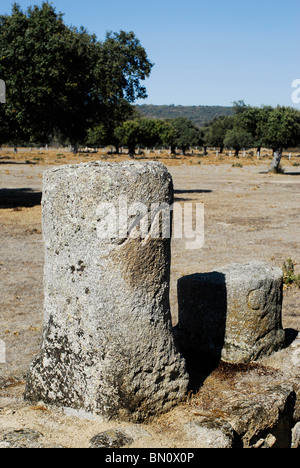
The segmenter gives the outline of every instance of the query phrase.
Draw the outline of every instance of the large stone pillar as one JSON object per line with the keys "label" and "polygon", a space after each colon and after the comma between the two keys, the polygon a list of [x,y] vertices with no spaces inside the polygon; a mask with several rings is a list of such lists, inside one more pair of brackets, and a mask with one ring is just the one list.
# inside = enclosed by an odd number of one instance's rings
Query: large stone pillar
{"label": "large stone pillar", "polygon": [[84,410],[112,418],[135,421],[141,421],[150,416],[168,410],[185,396],[188,383],[184,360],[178,352],[173,338],[169,305],[170,239],[149,235],[151,223],[159,227],[158,216],[151,221],[151,207],[170,206],[173,200],[173,188],[171,176],[161,163],[128,162],[117,164],[95,162],[76,165],[64,166],[47,172],[44,177],[43,210],[43,230],[45,246],[45,287],[44,326],[41,350],[29,369],[25,394],[25,399]]}

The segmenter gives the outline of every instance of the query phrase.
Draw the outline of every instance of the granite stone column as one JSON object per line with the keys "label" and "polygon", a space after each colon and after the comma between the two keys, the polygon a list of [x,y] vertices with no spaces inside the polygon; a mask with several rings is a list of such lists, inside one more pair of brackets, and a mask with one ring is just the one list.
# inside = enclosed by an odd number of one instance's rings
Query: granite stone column
{"label": "granite stone column", "polygon": [[[185,396],[188,383],[184,360],[178,352],[173,338],[169,303],[170,239],[151,235],[151,207],[169,207],[173,201],[173,188],[171,176],[160,162],[128,162],[117,164],[95,162],[61,167],[47,172],[44,177],[43,208],[43,230],[45,246],[45,270],[44,285],[45,293],[43,338],[40,352],[29,368],[25,394],[27,400],[80,409],[110,418],[140,422],[152,415],[168,410]],[[157,218],[154,223],[160,224]]]}

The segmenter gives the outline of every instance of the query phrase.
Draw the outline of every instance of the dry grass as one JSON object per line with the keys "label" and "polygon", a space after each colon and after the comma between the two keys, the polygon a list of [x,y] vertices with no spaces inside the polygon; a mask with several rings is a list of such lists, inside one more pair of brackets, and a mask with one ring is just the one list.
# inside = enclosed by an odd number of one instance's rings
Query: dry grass
{"label": "dry grass", "polygon": [[[194,394],[191,392],[188,396],[184,405],[186,410],[195,416],[207,416],[226,419],[229,415],[225,408],[231,406],[227,404],[244,393],[247,398],[250,394],[255,394],[257,378],[264,377],[272,377],[274,374],[274,369],[268,368],[262,365],[256,363],[248,364],[230,364],[221,362],[217,368],[210,374],[198,392]],[[244,376],[248,380],[243,382],[243,389],[241,389],[239,384]],[[248,378],[251,373],[256,377],[253,380]]]}
{"label": "dry grass", "polygon": [[[227,150],[217,156],[217,150],[211,149],[205,157],[201,150],[194,150],[186,153],[186,155],[170,155],[168,151],[161,150],[151,151],[143,151],[135,156],[135,160],[158,160],[169,166],[208,164],[217,165],[230,164],[234,167],[255,166],[262,164],[268,164],[272,159],[272,151],[266,149],[261,152],[261,156],[258,161],[255,149],[247,151],[245,158],[241,150],[239,157],[235,157],[233,152]],[[35,149],[30,151],[21,147],[16,155],[9,149],[3,148],[0,153],[0,165],[6,163],[15,164],[20,163],[32,165],[51,165],[74,164],[98,160],[104,160],[110,162],[119,162],[127,160],[129,157],[125,149],[123,154],[112,154],[108,148],[101,149],[96,153],[79,153],[74,155],[67,150],[42,150]],[[284,166],[296,166],[299,162],[299,152],[293,152],[290,160],[286,151],[283,155]]]}

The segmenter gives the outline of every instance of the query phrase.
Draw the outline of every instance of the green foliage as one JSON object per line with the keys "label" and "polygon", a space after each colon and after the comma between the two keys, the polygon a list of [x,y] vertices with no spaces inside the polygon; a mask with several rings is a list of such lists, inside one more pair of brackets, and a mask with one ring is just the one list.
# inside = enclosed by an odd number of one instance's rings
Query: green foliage
{"label": "green foliage", "polygon": [[7,89],[7,103],[5,107],[5,119],[8,125],[10,138],[15,141],[38,141],[45,144],[56,133],[74,143],[84,139],[87,129],[103,124],[106,134],[113,135],[113,128],[131,115],[131,104],[137,99],[146,98],[146,88],[140,84],[150,73],[152,67],[143,48],[133,32],[108,33],[104,42],[97,41],[96,37],[87,33],[84,28],[78,29],[66,26],[61,13],[57,13],[52,5],[45,2],[40,6],[29,7],[24,14],[19,5],[14,4],[11,15],[0,16],[0,77],[6,81]]}
{"label": "green foliage", "polygon": [[159,119],[151,119],[143,118],[139,120],[141,132],[140,144],[145,147],[164,146],[169,146],[172,142],[175,136],[175,131],[172,125],[169,123]]}
{"label": "green foliage", "polygon": [[270,168],[270,172],[281,173],[280,164],[283,149],[300,145],[300,111],[290,107],[278,106],[274,108],[270,106],[262,106],[261,108],[246,106],[242,101],[234,104],[234,108],[239,126],[252,135],[253,139],[253,145],[259,148],[263,146],[274,149],[274,158]]}
{"label": "green foliage", "polygon": [[175,137],[175,128],[169,123],[158,119],[154,119],[140,118],[142,119],[130,120],[125,122],[115,130],[115,137],[118,141],[120,145],[128,146],[130,156],[134,155],[136,146],[139,145],[144,147],[165,146],[171,145],[173,140]]}
{"label": "green foliage", "polygon": [[261,132],[263,141],[266,146],[275,149],[280,149],[297,146],[300,142],[300,112],[294,108],[277,106],[276,108],[269,110]]}
{"label": "green foliage", "polygon": [[296,147],[300,145],[300,112],[294,108],[278,106],[274,108],[270,106],[254,107],[247,105],[242,101],[234,103],[234,108],[235,115],[232,117],[220,117],[214,120],[204,129],[205,137],[205,144],[211,146],[219,146],[222,152],[223,146],[234,148],[237,156],[241,148],[246,149],[252,147],[256,147],[260,150],[262,146],[273,149],[277,155],[274,159],[272,165],[272,170],[276,172],[280,172],[280,161],[283,148]]}
{"label": "green foliage", "polygon": [[106,130],[104,124],[99,125],[91,128],[87,130],[86,144],[90,146],[94,146],[96,147],[100,146],[105,145],[107,138]]}
{"label": "green foliage", "polygon": [[144,147],[150,147],[159,146],[170,147],[174,150],[177,145],[184,153],[188,147],[202,145],[202,132],[189,120],[184,118],[180,118],[168,121],[164,121],[159,119],[153,119],[141,118],[134,120],[128,120],[116,129],[114,134],[120,145],[128,146],[129,150],[129,154],[133,156],[137,145]]}
{"label": "green foliage", "polygon": [[283,270],[284,284],[288,286],[295,285],[299,287],[300,289],[300,274],[296,274],[295,271],[295,267],[296,265],[294,261],[290,258],[288,258],[286,262],[284,262],[283,266]]}
{"label": "green foliage", "polygon": [[253,145],[259,149],[264,143],[263,135],[272,107],[266,106],[259,108],[246,105],[242,100],[238,102],[234,103],[235,119],[238,123],[239,128],[242,128],[249,133],[250,133],[253,139]]}
{"label": "green foliage", "polygon": [[40,7],[29,7],[25,15],[18,4],[14,4],[12,14],[1,18],[1,24],[0,47],[2,55],[0,61],[0,74],[6,82],[7,92],[7,102],[5,109],[13,139],[21,140],[47,142],[56,127],[71,138],[84,130],[84,123],[92,107],[93,96],[89,92],[94,83],[92,72],[91,61],[96,58],[95,49],[95,38],[87,34],[84,30],[79,31],[65,27],[61,13],[57,14],[51,4],[45,3]]}
{"label": "green foliage", "polygon": [[247,149],[253,146],[253,138],[251,134],[242,128],[235,127],[232,129],[227,131],[224,141],[224,144],[226,147],[235,149],[236,155],[237,157],[238,155],[240,150],[243,149]]}
{"label": "green foliage", "polygon": [[174,141],[176,137],[176,130],[172,124],[172,122],[165,121],[157,119],[156,122],[156,129],[158,137],[158,142],[157,144],[161,145],[164,147],[170,147],[174,145]]}
{"label": "green foliage", "polygon": [[100,46],[100,52],[96,68],[96,75],[98,79],[98,87],[100,92],[100,96],[104,97],[105,103],[112,103],[116,100],[132,103],[138,99],[143,99],[147,97],[146,88],[140,84],[145,78],[149,76],[153,65],[149,61],[145,49],[141,46],[140,42],[135,36],[133,32],[127,33],[121,30],[119,33],[109,32],[106,35],[106,39]]}
{"label": "green foliage", "polygon": [[219,147],[221,153],[223,152],[224,144],[225,137],[228,130],[232,130],[234,123],[234,117],[225,116],[221,116],[221,117],[214,119],[206,129],[205,134],[205,144],[208,146]]}
{"label": "green foliage", "polygon": [[117,127],[114,133],[116,138],[119,142],[120,145],[123,145],[128,147],[131,158],[135,153],[135,147],[138,145],[142,138],[141,128],[140,124],[138,120],[125,121],[121,126]]}
{"label": "green foliage", "polygon": [[192,123],[189,119],[183,117],[179,117],[168,121],[173,127],[175,131],[173,142],[170,146],[172,147],[172,152],[176,146],[181,149],[183,154],[185,154],[185,152],[189,147],[200,146],[203,144],[203,132]]}

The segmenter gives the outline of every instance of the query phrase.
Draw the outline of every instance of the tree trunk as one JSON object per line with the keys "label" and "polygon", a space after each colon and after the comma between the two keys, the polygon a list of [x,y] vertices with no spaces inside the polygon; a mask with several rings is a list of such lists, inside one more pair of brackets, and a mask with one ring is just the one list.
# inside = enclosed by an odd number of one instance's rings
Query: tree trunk
{"label": "tree trunk", "polygon": [[132,158],[134,158],[135,152],[135,145],[130,145],[128,146],[129,152],[129,156]]}
{"label": "tree trunk", "polygon": [[208,154],[207,151],[207,146],[203,146],[203,155],[207,155]]}
{"label": "tree trunk", "polygon": [[70,145],[72,145],[72,150],[74,155],[78,153],[78,146],[76,142],[74,142]]}
{"label": "tree trunk", "polygon": [[235,156],[238,157],[239,155],[240,148],[235,148]]}
{"label": "tree trunk", "polygon": [[224,146],[221,146],[220,149],[219,153],[220,151],[220,154],[223,154]]}
{"label": "tree trunk", "polygon": [[175,145],[171,145],[170,147],[171,155],[175,156],[176,154],[176,149]]}
{"label": "tree trunk", "polygon": [[276,149],[274,152],[273,159],[268,172],[271,172],[276,173],[280,172],[280,164],[282,156],[282,149]]}

